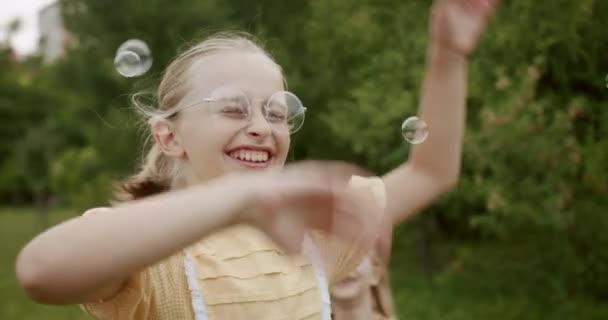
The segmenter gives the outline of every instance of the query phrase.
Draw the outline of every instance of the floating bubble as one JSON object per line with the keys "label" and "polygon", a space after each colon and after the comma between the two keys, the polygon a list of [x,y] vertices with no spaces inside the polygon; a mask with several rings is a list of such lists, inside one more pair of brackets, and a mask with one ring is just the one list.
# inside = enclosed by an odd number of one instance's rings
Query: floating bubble
{"label": "floating bubble", "polygon": [[117,49],[114,63],[117,71],[124,77],[135,77],[143,75],[149,70],[152,65],[152,58],[148,47],[145,42],[138,39],[130,39],[125,42]]}
{"label": "floating bubble", "polygon": [[419,144],[425,141],[429,134],[428,125],[422,120],[415,116],[413,116],[408,118],[403,122],[402,127],[402,134],[406,141],[412,144]]}
{"label": "floating bubble", "polygon": [[607,74],[605,79],[606,83],[606,88],[608,88],[608,74]]}

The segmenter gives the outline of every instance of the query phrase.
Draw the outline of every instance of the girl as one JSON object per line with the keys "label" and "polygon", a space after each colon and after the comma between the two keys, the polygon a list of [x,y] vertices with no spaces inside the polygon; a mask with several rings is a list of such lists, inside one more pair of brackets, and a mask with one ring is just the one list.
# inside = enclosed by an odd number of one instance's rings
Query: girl
{"label": "girl", "polygon": [[332,285],[330,289],[330,294],[332,302],[332,319],[337,320],[357,320],[361,319],[368,320],[395,320],[396,318],[387,270],[390,258],[391,243],[392,230],[388,229],[380,235],[374,248],[370,254],[363,259],[359,266],[344,279]]}
{"label": "girl", "polygon": [[422,91],[420,115],[433,131],[426,142],[413,148],[411,159],[381,178],[359,178],[360,172],[347,164],[317,162],[296,164],[283,169],[292,134],[302,123],[303,108],[294,94],[284,92],[282,70],[264,50],[246,38],[237,35],[212,37],[190,48],[169,65],[157,91],[158,109],[147,117],[154,143],[140,172],[123,185],[123,202],[111,208],[92,209],[83,217],[72,219],[42,233],[23,248],[16,263],[18,281],[32,300],[50,304],[79,304],[94,319],[330,319],[328,285],[352,271],[374,239],[368,235],[376,231],[374,213],[379,212],[394,225],[401,222],[453,187],[458,178],[464,121],[467,59],[495,8],[497,0],[438,0],[432,10],[427,68]]}

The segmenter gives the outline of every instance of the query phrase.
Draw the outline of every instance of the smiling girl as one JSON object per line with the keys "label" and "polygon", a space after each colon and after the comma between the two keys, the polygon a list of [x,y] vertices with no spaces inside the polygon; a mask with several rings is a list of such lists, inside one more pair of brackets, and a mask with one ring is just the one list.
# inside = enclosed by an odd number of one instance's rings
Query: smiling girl
{"label": "smiling girl", "polygon": [[295,94],[285,91],[282,68],[261,47],[247,37],[239,34],[220,34],[195,45],[178,56],[167,68],[157,92],[158,107],[145,115],[154,142],[140,171],[122,185],[119,203],[110,208],[91,209],[84,216],[64,222],[40,234],[24,247],[17,260],[17,276],[20,284],[34,301],[51,304],[79,304],[94,319],[178,319],[329,319],[331,313],[328,284],[338,281],[355,269],[374,242],[379,219],[392,224],[400,223],[451,189],[458,180],[465,115],[467,60],[496,6],[498,0],[437,0],[432,9],[427,64],[419,113],[433,131],[426,142],[414,147],[409,159],[382,177],[368,177],[354,166],[332,162],[304,162],[285,166],[291,135],[301,127],[306,110]]}

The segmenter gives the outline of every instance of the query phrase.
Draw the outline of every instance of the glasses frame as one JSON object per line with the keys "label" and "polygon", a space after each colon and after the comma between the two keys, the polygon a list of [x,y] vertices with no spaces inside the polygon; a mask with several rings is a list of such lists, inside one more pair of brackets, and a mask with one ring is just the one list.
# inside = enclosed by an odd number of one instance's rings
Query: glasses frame
{"label": "glasses frame", "polygon": [[[282,90],[274,93],[266,100],[262,106],[263,110],[267,108],[269,103],[275,95],[280,94],[286,94],[290,95],[297,100],[301,107],[301,112],[297,113],[291,117],[287,118],[287,121],[292,118],[301,114],[303,118],[301,124],[297,128],[289,130],[290,134],[293,134],[299,131],[303,125],[305,121],[305,117],[307,109],[303,104],[297,95],[289,91]],[[183,107],[179,107],[175,109],[164,114],[164,118],[169,119],[184,110],[200,106],[204,103],[206,105],[217,101],[218,100],[211,97],[207,98],[203,98],[202,100]],[[241,89],[235,89],[241,94],[245,97],[250,109],[254,108],[249,97]],[[265,114],[264,116],[265,120],[270,123]],[[250,120],[251,115],[250,113],[249,118]]]}

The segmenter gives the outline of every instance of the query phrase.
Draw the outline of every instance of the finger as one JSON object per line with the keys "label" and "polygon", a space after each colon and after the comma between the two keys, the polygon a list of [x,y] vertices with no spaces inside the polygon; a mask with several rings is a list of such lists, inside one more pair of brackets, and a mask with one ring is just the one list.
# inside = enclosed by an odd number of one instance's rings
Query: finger
{"label": "finger", "polygon": [[337,187],[342,186],[346,186],[353,175],[368,176],[368,172],[362,168],[355,165],[340,161],[304,161],[289,165],[285,169],[285,173],[289,176],[300,176],[304,175],[308,179],[330,184]]}
{"label": "finger", "polygon": [[369,193],[351,191],[337,201],[335,211],[333,215],[333,224],[331,232],[336,236],[348,241],[359,242],[369,245],[370,239],[377,237],[380,229],[379,225],[380,223],[378,212],[381,210],[373,196]]}
{"label": "finger", "polygon": [[282,216],[291,216],[292,219],[297,219],[308,228],[326,230],[330,228],[332,224],[332,213],[335,207],[336,197],[335,191],[326,183],[321,184],[308,182],[299,182],[286,185],[280,185],[281,188],[276,190],[280,203],[275,210]]}
{"label": "finger", "polygon": [[476,13],[485,16],[489,15],[494,12],[496,8],[499,1],[497,0],[451,0],[456,4],[462,9],[466,12],[471,13]]}
{"label": "finger", "polygon": [[336,204],[336,196],[334,192],[330,190],[320,192],[308,192],[304,194],[298,195],[298,199],[293,200],[301,203],[296,210],[305,225],[312,229],[329,230],[334,223],[332,214],[335,210]]}
{"label": "finger", "polygon": [[485,16],[489,16],[493,14],[495,11],[498,5],[499,1],[497,0],[476,0],[475,7],[477,10],[475,11],[478,11]]}
{"label": "finger", "polygon": [[296,254],[300,253],[302,244],[304,237],[304,233],[305,229],[298,219],[291,219],[285,216],[282,216],[274,221],[274,224],[270,232],[270,236],[274,239],[276,243],[283,247],[287,254]]}
{"label": "finger", "polygon": [[500,2],[500,0],[484,0],[485,5],[488,7],[492,9],[496,9],[498,6]]}
{"label": "finger", "polygon": [[364,229],[365,235],[371,237],[377,237],[380,232],[381,226],[383,222],[387,222],[387,218],[384,214],[384,209],[386,205],[386,195],[384,189],[384,185],[381,179],[377,178],[362,179],[354,177],[350,185],[350,189],[352,193],[351,203],[349,204],[351,208],[346,210],[352,210],[352,215],[357,216]]}
{"label": "finger", "polygon": [[[367,171],[357,166],[345,162],[335,161],[303,161],[288,166],[280,178],[281,182],[279,190],[282,194],[283,201],[292,214],[301,214],[305,224],[312,229],[318,229],[330,232],[332,227],[337,224],[334,220],[338,198],[347,199],[353,195],[345,196],[349,189],[349,184],[353,176],[369,176]],[[342,223],[344,229],[356,230],[360,227],[354,225],[349,229],[349,223]],[[352,205],[350,209],[344,209],[352,212],[356,212],[356,205]],[[356,219],[350,219],[355,224]],[[342,206],[346,205],[345,201]]]}

